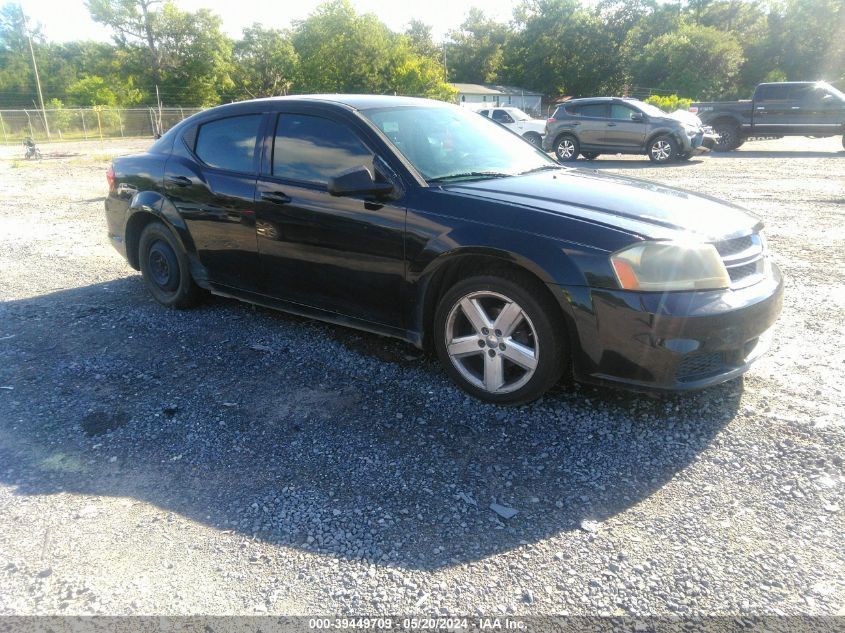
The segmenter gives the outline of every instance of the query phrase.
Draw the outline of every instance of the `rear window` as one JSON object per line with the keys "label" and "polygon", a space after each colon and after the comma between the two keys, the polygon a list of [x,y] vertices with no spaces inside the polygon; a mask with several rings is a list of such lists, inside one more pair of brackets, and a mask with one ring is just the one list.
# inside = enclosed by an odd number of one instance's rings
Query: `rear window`
{"label": "rear window", "polygon": [[204,124],[199,127],[195,149],[195,153],[205,164],[216,168],[240,172],[253,172],[256,142],[261,122],[262,114],[232,117],[213,121]]}

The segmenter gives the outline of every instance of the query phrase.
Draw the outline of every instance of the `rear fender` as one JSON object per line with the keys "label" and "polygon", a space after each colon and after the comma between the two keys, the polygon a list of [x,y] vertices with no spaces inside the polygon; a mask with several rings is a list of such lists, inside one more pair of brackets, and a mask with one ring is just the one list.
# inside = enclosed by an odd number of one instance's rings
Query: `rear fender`
{"label": "rear fender", "polygon": [[[207,287],[208,273],[199,260],[194,242],[183,219],[173,204],[164,196],[157,192],[150,191],[138,192],[132,199],[127,214],[126,234],[128,243],[130,236],[134,236],[134,246],[137,247],[137,239],[141,236],[133,234],[132,225],[142,225],[147,222],[150,215],[154,216],[169,228],[187,256],[191,267],[191,272],[197,284],[203,287]],[[129,253],[130,246],[127,242],[127,256],[132,266],[139,270],[138,255]]]}

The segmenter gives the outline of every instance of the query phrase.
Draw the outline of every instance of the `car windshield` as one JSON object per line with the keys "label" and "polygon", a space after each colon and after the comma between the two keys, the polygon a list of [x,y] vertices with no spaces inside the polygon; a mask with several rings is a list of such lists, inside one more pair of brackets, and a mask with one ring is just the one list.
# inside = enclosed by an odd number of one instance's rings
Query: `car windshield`
{"label": "car windshield", "polygon": [[845,93],[844,93],[833,86],[822,81],[819,85],[827,92],[835,96],[844,101],[845,101]]}
{"label": "car windshield", "polygon": [[636,100],[630,100],[626,102],[637,108],[647,115],[657,117],[666,117],[667,113],[661,110],[655,106],[648,103]]}
{"label": "car windshield", "polygon": [[505,110],[517,121],[525,120],[529,120],[532,118],[528,114],[521,110],[517,108],[509,108]]}
{"label": "car windshield", "polygon": [[463,108],[455,106],[405,106],[364,110],[363,114],[384,133],[393,145],[420,173],[429,182],[440,182],[512,176],[543,169],[560,168],[552,159],[499,124]]}

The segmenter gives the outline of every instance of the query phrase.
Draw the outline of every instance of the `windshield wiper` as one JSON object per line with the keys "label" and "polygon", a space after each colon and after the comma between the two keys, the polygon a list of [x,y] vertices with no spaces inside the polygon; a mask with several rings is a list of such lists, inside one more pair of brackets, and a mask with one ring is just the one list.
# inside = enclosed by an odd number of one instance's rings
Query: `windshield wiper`
{"label": "windshield wiper", "polygon": [[486,179],[510,177],[515,174],[492,171],[472,171],[470,172],[465,172],[436,177],[428,180],[427,182],[432,183],[444,182],[455,179]]}
{"label": "windshield wiper", "polygon": [[561,165],[544,165],[539,167],[533,168],[523,172],[521,172],[517,175],[523,175],[536,172],[548,170],[553,169],[557,170],[561,169]]}

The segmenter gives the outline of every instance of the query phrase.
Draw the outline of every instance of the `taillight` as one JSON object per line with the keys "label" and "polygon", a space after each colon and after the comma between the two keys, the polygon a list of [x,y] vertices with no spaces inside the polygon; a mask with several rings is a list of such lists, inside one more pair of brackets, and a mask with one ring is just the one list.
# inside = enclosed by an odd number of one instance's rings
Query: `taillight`
{"label": "taillight", "polygon": [[109,166],[106,175],[109,187],[109,191],[113,193],[115,186],[115,176],[113,166]]}
{"label": "taillight", "polygon": [[553,117],[549,117],[547,120],[547,122],[554,122],[557,120]]}
{"label": "taillight", "polygon": [[698,112],[698,107],[696,106],[690,106],[688,110],[690,112],[694,114]]}

